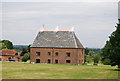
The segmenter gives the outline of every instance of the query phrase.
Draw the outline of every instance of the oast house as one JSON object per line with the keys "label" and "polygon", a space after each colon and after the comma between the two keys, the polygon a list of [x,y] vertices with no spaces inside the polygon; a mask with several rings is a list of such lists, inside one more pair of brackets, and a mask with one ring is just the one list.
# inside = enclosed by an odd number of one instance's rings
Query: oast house
{"label": "oast house", "polygon": [[80,43],[79,39],[78,39],[73,31],[40,31],[34,41],[30,48],[30,52],[31,54],[30,59],[31,63],[41,63],[58,64],[64,64],[79,65],[84,63],[84,48],[82,44]]}

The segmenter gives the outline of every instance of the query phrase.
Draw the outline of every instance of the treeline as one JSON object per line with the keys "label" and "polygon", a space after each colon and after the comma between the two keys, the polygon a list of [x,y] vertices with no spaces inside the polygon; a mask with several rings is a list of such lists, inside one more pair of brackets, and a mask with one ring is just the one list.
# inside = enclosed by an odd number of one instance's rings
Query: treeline
{"label": "treeline", "polygon": [[13,46],[15,50],[19,51],[23,51],[21,50],[25,49],[29,51],[31,51],[29,49],[29,45],[15,45]]}
{"label": "treeline", "polygon": [[86,48],[85,51],[85,58],[84,56],[85,60],[84,58],[84,64],[88,64],[99,65],[97,64],[101,63],[101,49],[99,48]]}
{"label": "treeline", "polygon": [[23,49],[27,49],[25,50],[30,51],[30,45],[13,45],[13,43],[9,40],[0,40],[0,50],[3,49],[14,49],[19,52],[20,51],[22,51]]}

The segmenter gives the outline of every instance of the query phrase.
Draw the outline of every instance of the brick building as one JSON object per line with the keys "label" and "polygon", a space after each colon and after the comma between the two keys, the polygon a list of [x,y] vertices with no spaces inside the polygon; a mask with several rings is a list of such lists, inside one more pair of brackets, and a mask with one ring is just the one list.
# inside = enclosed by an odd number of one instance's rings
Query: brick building
{"label": "brick building", "polygon": [[15,50],[3,49],[1,50],[0,51],[0,61],[8,61],[13,60],[19,62],[21,61],[21,57],[19,56],[18,55],[17,51]]}
{"label": "brick building", "polygon": [[59,64],[64,64],[79,65],[84,63],[84,48],[76,36],[74,32],[70,31],[56,31],[58,32],[52,31],[41,31],[43,32],[39,32],[33,43],[30,48],[30,52],[31,54],[30,59],[31,63],[42,63]]}

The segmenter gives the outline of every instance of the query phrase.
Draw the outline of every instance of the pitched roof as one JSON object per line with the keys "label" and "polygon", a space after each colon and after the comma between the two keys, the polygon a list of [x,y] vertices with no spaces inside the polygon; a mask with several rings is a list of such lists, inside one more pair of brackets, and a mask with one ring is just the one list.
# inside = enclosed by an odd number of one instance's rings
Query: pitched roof
{"label": "pitched roof", "polygon": [[15,55],[16,52],[17,54],[17,51],[13,50],[4,49],[0,51],[0,55]]}
{"label": "pitched roof", "polygon": [[40,47],[55,48],[84,48],[76,36],[74,32],[66,31],[56,31],[58,32],[52,31],[42,31],[44,32],[39,32],[32,45],[30,46],[33,47]]}

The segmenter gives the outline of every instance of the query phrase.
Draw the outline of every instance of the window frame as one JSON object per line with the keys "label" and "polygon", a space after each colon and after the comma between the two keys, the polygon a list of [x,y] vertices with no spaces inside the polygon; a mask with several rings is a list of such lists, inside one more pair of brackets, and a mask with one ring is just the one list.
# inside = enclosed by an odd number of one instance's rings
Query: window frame
{"label": "window frame", "polygon": [[51,59],[48,59],[47,62],[49,65],[51,63]]}
{"label": "window frame", "polygon": [[66,52],[66,57],[71,57],[71,53],[70,52]]}
{"label": "window frame", "polygon": [[[71,60],[66,60],[66,64],[67,63],[71,63]],[[68,62],[68,61],[69,61],[70,62]]]}
{"label": "window frame", "polygon": [[40,52],[36,52],[36,56],[40,56],[42,54]]}
{"label": "window frame", "polygon": [[51,56],[51,52],[48,52],[48,56]]}
{"label": "window frame", "polygon": [[55,56],[58,56],[60,54],[57,52],[55,52]]}
{"label": "window frame", "polygon": [[[55,59],[55,64],[58,64],[59,61],[57,60],[59,59]],[[57,61],[57,62],[56,63],[56,61]]]}

